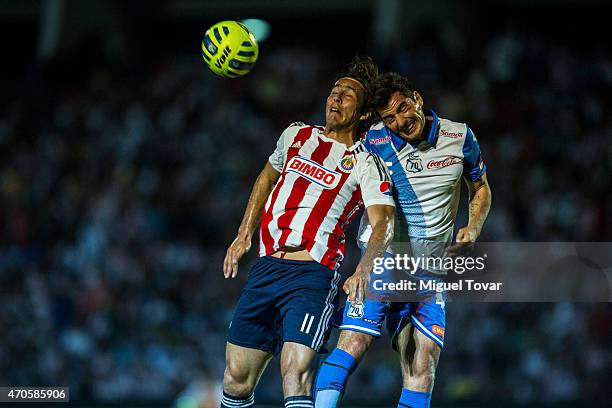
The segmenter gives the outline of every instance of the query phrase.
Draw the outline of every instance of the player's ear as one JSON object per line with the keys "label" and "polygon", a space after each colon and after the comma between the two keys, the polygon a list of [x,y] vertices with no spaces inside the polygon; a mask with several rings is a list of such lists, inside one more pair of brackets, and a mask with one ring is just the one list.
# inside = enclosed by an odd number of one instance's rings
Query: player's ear
{"label": "player's ear", "polygon": [[413,97],[416,103],[422,108],[423,106],[423,100],[421,96],[418,91],[413,91]]}

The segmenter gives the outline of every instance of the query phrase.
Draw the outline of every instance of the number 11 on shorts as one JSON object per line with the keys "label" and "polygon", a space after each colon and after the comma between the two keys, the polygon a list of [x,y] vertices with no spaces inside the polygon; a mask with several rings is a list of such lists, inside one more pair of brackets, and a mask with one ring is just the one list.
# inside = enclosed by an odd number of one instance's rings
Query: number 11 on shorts
{"label": "number 11 on shorts", "polygon": [[315,316],[308,313],[306,313],[300,329],[301,330],[299,331],[304,333],[309,334]]}

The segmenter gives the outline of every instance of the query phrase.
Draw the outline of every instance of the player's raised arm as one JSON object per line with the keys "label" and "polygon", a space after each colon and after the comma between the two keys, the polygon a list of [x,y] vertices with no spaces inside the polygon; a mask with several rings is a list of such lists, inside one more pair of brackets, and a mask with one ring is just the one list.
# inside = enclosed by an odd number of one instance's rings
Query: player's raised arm
{"label": "player's raised arm", "polygon": [[474,134],[470,128],[467,128],[463,149],[464,157],[464,165],[463,174],[469,193],[469,214],[468,225],[458,230],[456,237],[456,241],[457,245],[448,249],[452,253],[458,246],[474,243],[480,235],[482,228],[487,217],[491,206],[492,196],[491,190],[486,175],[486,166],[482,158],[479,144]]}
{"label": "player's raised arm", "polygon": [[255,181],[245,212],[236,237],[228,249],[224,261],[223,270],[225,278],[236,278],[238,271],[238,263],[244,254],[250,250],[252,237],[254,231],[259,221],[263,207],[280,175],[280,172],[274,168],[270,162],[267,162],[264,168]]}
{"label": "player's raised arm", "polygon": [[488,215],[491,206],[492,198],[492,193],[485,173],[476,181],[472,181],[467,178],[465,180],[469,193],[469,212],[468,225],[462,228],[457,232],[456,243],[474,243],[480,234],[485,221]]}

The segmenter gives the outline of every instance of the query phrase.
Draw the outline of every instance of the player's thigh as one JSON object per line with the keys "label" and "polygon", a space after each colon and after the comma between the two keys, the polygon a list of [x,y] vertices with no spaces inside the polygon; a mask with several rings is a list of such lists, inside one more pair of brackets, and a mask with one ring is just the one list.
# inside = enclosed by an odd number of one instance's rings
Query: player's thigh
{"label": "player's thigh", "polygon": [[440,355],[441,350],[440,346],[410,324],[403,329],[398,339],[398,345],[400,352],[403,387],[410,390],[421,392],[431,392],[434,386],[435,374]]}
{"label": "player's thigh", "polygon": [[271,352],[237,345],[228,342],[226,345],[226,366],[225,381],[228,381],[253,386],[257,383],[268,363],[273,355]]}
{"label": "player's thigh", "polygon": [[413,324],[409,323],[402,329],[398,335],[397,342],[397,347],[400,355],[402,366],[408,368],[407,373],[411,376],[416,376],[432,372],[435,372],[442,348],[435,342],[418,330]]}
{"label": "player's thigh", "polygon": [[279,312],[282,317],[282,328],[281,333],[283,343],[291,342],[298,343],[311,348],[317,352],[324,352],[326,343],[331,330],[331,319],[337,306],[338,284],[340,277],[338,273],[318,264],[309,264],[298,270],[282,293],[278,295]]}
{"label": "player's thigh", "polygon": [[421,392],[432,392],[436,370],[440,356],[442,345],[432,339],[431,334],[425,334],[418,323],[414,318],[409,320],[409,323],[402,325],[400,330],[396,337],[395,347],[400,354],[400,363],[404,388]]}
{"label": "player's thigh", "polygon": [[278,345],[277,334],[280,317],[275,306],[276,298],[276,283],[274,278],[280,275],[277,265],[261,257],[253,266],[249,272],[247,283],[238,301],[229,327],[228,342],[245,348],[256,349],[266,352],[273,352]]}

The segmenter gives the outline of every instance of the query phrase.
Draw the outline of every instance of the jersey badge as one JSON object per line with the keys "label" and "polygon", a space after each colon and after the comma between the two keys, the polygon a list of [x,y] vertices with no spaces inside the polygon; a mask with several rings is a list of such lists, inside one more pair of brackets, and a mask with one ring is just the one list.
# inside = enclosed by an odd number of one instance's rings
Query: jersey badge
{"label": "jersey badge", "polygon": [[361,302],[354,302],[350,303],[349,301],[349,309],[347,315],[348,317],[353,318],[363,318],[364,314],[364,304]]}
{"label": "jersey badge", "polygon": [[406,171],[413,173],[417,173],[422,171],[423,170],[423,166],[421,158],[418,156],[416,152],[412,152],[408,154],[406,165],[405,167]]}
{"label": "jersey badge", "polygon": [[344,172],[349,172],[354,168],[356,161],[353,155],[348,155],[343,157],[340,163],[340,170]]}

